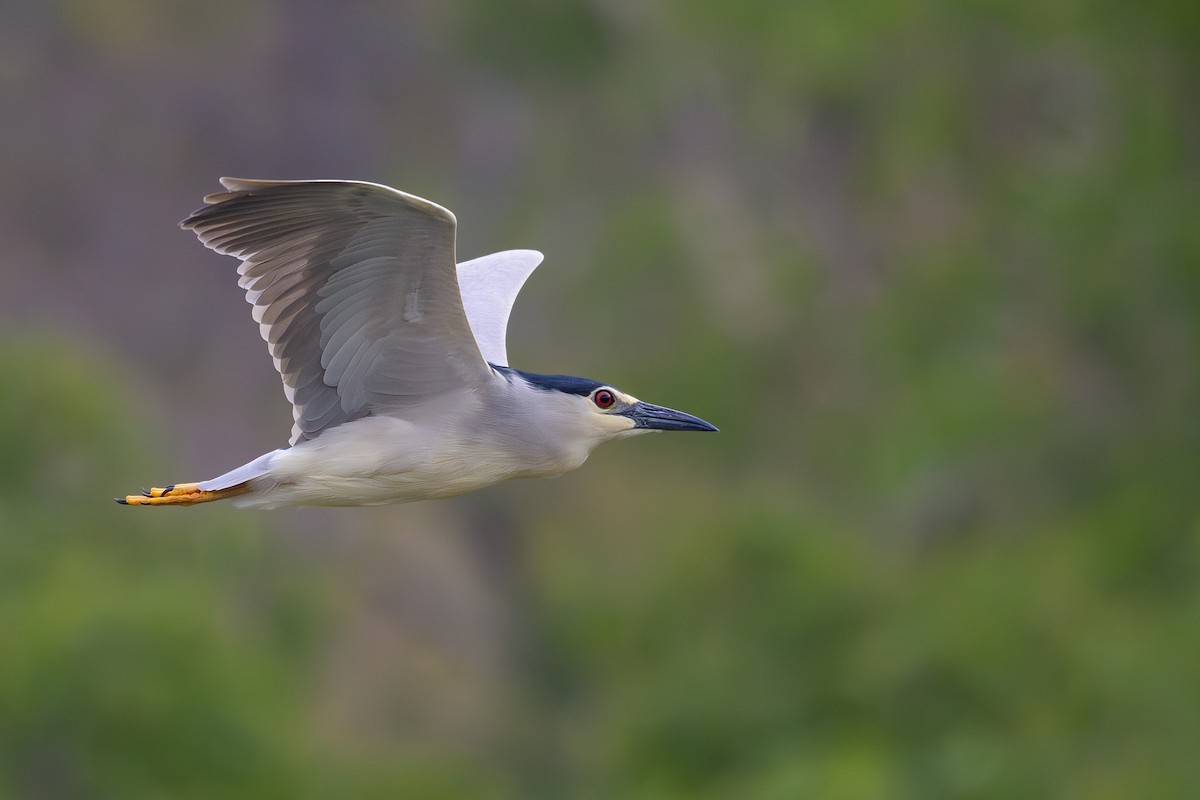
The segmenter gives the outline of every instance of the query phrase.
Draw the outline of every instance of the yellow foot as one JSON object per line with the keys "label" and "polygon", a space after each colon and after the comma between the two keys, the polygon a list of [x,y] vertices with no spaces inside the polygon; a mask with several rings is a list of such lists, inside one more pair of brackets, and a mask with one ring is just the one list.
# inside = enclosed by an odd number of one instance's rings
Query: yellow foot
{"label": "yellow foot", "polygon": [[114,498],[117,503],[124,505],[189,505],[214,501],[247,493],[250,489],[244,484],[216,491],[207,491],[199,489],[197,483],[182,483],[160,488],[143,489],[141,495],[131,495],[124,498]]}

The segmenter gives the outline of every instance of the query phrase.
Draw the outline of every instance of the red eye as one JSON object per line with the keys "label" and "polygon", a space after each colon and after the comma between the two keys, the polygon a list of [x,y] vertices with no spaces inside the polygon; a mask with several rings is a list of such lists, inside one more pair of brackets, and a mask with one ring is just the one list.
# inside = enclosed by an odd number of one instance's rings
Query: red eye
{"label": "red eye", "polygon": [[605,409],[612,407],[615,402],[615,395],[610,391],[602,389],[596,392],[593,397],[593,401],[598,408]]}

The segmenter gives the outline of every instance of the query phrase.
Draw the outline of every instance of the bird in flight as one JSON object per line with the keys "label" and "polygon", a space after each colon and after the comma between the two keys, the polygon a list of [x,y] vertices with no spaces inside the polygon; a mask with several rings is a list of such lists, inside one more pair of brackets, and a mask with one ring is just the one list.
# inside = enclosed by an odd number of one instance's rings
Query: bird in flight
{"label": "bird in flight", "polygon": [[647,403],[608,384],[586,378],[530,373],[509,367],[505,343],[508,318],[520,288],[544,256],[533,250],[506,251],[455,264],[455,215],[434,203],[380,184],[346,181],[275,181],[222,178],[225,191],[204,197],[205,205],[181,222],[211,250],[240,258],[239,278],[293,409],[291,443],[210,480],[152,488],[116,501],[126,505],[188,505],[232,498],[235,505],[251,507],[372,505],[461,495],[511,478],[558,475],[579,467],[599,443],[655,430],[716,431],[715,426],[688,414]]}

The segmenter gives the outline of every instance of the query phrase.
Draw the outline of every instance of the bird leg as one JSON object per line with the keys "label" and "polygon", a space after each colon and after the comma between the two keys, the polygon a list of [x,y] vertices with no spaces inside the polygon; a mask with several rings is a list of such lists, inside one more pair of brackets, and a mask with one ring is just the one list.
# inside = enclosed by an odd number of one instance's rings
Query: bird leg
{"label": "bird leg", "polygon": [[117,503],[124,505],[189,505],[219,500],[248,493],[250,489],[247,483],[214,491],[199,490],[197,483],[182,483],[160,488],[143,489],[140,495],[131,495],[124,498],[114,498]]}

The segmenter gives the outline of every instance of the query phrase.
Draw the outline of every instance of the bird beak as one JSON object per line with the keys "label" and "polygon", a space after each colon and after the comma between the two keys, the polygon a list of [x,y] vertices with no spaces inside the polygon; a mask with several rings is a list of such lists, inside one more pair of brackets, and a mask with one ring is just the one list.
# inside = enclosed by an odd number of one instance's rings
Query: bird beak
{"label": "bird beak", "polygon": [[654,430],[707,431],[719,431],[716,427],[697,417],[675,410],[639,401],[619,413],[632,419],[636,428]]}

